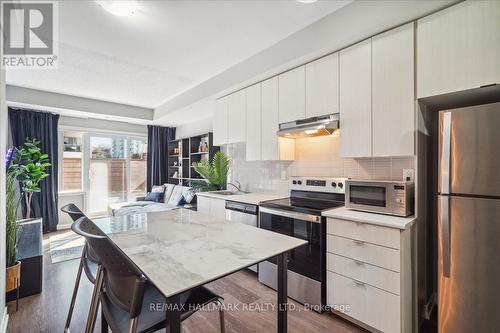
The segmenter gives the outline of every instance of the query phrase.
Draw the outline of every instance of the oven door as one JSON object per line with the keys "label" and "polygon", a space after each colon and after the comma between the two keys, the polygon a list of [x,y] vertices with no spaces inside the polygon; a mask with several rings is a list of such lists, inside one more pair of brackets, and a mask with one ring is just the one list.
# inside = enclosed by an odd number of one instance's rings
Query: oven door
{"label": "oven door", "polygon": [[[320,282],[323,281],[324,257],[326,239],[325,234],[325,224],[321,222],[321,216],[312,215],[301,213],[272,209],[261,207],[259,224],[260,228],[308,241],[308,243],[289,252],[288,270]],[[276,259],[272,257],[269,261],[276,264]]]}
{"label": "oven door", "polygon": [[348,181],[346,183],[345,199],[346,205],[345,203],[346,208],[371,212],[376,212],[388,214],[391,214],[393,210],[393,204],[392,200],[393,194],[391,187],[388,183],[380,182],[358,181]]}

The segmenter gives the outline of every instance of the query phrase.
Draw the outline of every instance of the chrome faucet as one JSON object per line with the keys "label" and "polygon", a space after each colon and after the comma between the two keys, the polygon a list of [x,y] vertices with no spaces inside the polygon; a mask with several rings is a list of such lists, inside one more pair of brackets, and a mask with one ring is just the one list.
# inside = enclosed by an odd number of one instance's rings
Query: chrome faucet
{"label": "chrome faucet", "polygon": [[[234,183],[230,182],[227,183],[228,187],[230,185],[234,187],[239,192],[241,192],[241,183],[238,181],[234,181]],[[236,183],[237,183],[237,185],[233,184]]]}

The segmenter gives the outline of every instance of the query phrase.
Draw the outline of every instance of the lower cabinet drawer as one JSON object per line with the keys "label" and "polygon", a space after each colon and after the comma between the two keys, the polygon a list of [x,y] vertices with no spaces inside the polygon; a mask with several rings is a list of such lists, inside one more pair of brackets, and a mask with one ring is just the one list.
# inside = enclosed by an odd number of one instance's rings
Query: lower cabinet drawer
{"label": "lower cabinet drawer", "polygon": [[360,241],[331,235],[327,235],[327,252],[339,255],[388,269],[398,272],[400,271],[400,251],[395,249],[390,248]]}
{"label": "lower cabinet drawer", "polygon": [[327,268],[328,270],[359,281],[395,294],[400,295],[400,273],[389,270],[368,264],[363,262],[340,256],[328,253],[327,256]]}
{"label": "lower cabinet drawer", "polygon": [[330,306],[347,308],[344,314],[352,318],[376,329],[386,333],[401,333],[400,301],[400,297],[396,295],[340,275],[332,272],[327,272],[327,301]]}

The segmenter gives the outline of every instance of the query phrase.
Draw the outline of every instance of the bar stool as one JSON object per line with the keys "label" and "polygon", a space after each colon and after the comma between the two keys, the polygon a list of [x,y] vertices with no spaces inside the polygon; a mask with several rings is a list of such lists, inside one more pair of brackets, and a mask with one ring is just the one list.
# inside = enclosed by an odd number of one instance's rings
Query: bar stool
{"label": "bar stool", "polygon": [[[101,306],[104,331],[106,331],[108,324],[113,332],[147,333],[152,332],[168,327],[165,311],[154,311],[150,308],[150,304],[167,304],[166,299],[156,287],[149,281],[135,264],[125,255],[105,236],[87,233],[81,227],[92,222],[88,218],[82,217],[72,225],[73,231],[83,235],[100,260],[101,264],[98,271],[97,278],[94,290],[98,292]],[[181,321],[186,319],[207,304],[214,303],[218,305],[221,328],[221,332],[225,333],[224,314],[221,302],[222,298],[204,287],[197,287],[180,295],[182,307],[181,312]],[[93,307],[93,313],[89,314],[90,321],[94,322],[97,314],[97,307]],[[92,333],[93,327],[85,332]]]}
{"label": "bar stool", "polygon": [[[85,241],[76,278],[71,300],[65,325],[64,332],[69,332],[70,325],[78,291],[82,273],[83,270],[86,276],[91,283],[95,285],[98,264],[98,260],[86,241]],[[65,212],[71,217],[73,221],[77,221],[80,218],[86,216],[75,204],[71,203],[62,207],[61,206],[61,211]],[[91,225],[86,228],[90,231]]]}

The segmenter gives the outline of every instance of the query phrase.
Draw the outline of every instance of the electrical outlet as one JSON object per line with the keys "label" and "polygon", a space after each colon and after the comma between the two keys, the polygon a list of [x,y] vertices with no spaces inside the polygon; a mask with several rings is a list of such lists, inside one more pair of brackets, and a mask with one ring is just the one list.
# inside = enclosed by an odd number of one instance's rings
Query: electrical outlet
{"label": "electrical outlet", "polygon": [[413,181],[414,179],[414,169],[403,169],[403,180],[408,180]]}

